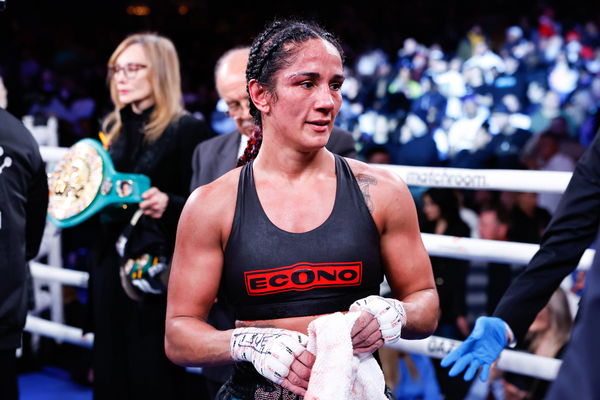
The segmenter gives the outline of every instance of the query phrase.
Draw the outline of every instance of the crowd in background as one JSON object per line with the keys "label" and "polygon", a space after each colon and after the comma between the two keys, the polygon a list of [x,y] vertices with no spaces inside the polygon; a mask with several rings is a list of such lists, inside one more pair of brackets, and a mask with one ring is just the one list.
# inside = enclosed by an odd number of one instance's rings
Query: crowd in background
{"label": "crowd in background", "polygon": [[[479,23],[468,24],[462,32],[455,28],[452,41],[427,37],[428,44],[421,43],[422,39],[400,30],[380,47],[366,25],[336,22],[337,33],[356,47],[349,49],[345,67],[346,79],[343,88],[344,103],[336,123],[354,135],[360,155],[368,162],[423,166],[554,170],[571,171],[600,126],[600,28],[594,19],[565,23],[552,8],[542,8],[532,16],[490,26]],[[32,115],[39,124],[53,116],[59,120],[59,146],[69,146],[82,137],[97,137],[100,119],[108,113],[110,105],[106,83],[106,53],[121,38],[121,32],[95,32],[95,46],[87,47],[73,40],[78,28],[62,27],[52,34],[53,51],[46,49],[34,32],[26,33],[36,22],[30,20],[20,26],[16,21],[8,30],[16,35],[11,48],[0,59],[0,74],[7,89],[8,109],[18,116]],[[457,191],[434,189],[414,195],[421,215],[423,232],[490,239],[537,243],[557,204],[559,195],[478,191]],[[433,257],[432,262],[442,306],[439,335],[460,339],[466,336],[476,316],[490,312],[518,269],[510,265],[470,265],[466,262]],[[186,38],[190,41],[183,55],[183,86],[186,108],[199,118],[207,119],[216,133],[226,133],[232,126],[212,87],[212,65],[223,48],[250,43],[251,33],[233,28],[244,24],[243,12],[236,21],[227,23],[222,20],[198,27],[199,32],[213,31],[224,36],[221,46],[205,46],[210,39],[182,28],[173,32],[174,40]],[[78,254],[85,254],[85,244],[74,238],[64,255],[67,264],[78,264]],[[479,273],[497,284],[481,288],[469,283],[468,277]],[[469,387],[457,388],[442,380],[443,372],[437,371],[441,390],[465,395]],[[579,294],[583,278],[577,274],[569,291]],[[342,12],[350,22],[358,19],[353,9],[344,7]],[[402,44],[396,50],[390,47],[400,35]],[[0,106],[4,92],[0,89]]]}

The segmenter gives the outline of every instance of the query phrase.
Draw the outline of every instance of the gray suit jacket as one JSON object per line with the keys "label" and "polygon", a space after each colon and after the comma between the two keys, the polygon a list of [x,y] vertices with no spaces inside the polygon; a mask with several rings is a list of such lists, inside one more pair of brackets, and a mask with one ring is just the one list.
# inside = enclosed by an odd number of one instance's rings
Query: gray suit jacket
{"label": "gray suit jacket", "polygon": [[[201,142],[195,149],[192,159],[193,174],[190,189],[192,191],[198,187],[209,183],[215,180],[229,171],[235,168],[237,161],[237,155],[241,138],[241,134],[236,130],[229,133]],[[326,147],[330,151],[345,157],[353,158],[357,157],[354,140],[350,133],[335,126]]]}

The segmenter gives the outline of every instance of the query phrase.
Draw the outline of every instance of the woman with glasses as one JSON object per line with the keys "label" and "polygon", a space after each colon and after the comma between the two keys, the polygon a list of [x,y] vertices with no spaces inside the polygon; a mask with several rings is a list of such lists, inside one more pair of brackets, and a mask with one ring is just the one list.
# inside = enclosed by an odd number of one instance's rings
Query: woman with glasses
{"label": "woman with glasses", "polygon": [[[115,50],[108,61],[108,82],[114,109],[103,121],[103,140],[117,171],[142,174],[150,178],[152,187],[142,194],[143,200],[139,206],[148,221],[162,232],[167,248],[171,247],[180,213],[187,198],[192,171],[191,158],[193,150],[199,142],[211,137],[205,123],[187,114],[183,107],[178,56],[173,43],[167,38],[154,34],[136,34],[126,38]],[[115,243],[130,220],[137,206],[107,209],[100,217],[100,228],[92,254],[90,284],[94,336],[94,399],[118,399],[179,398],[185,371],[171,363],[165,356],[163,343],[166,297],[165,293],[148,293],[141,290],[137,301],[129,297],[123,289],[120,277],[120,259],[115,248]]]}

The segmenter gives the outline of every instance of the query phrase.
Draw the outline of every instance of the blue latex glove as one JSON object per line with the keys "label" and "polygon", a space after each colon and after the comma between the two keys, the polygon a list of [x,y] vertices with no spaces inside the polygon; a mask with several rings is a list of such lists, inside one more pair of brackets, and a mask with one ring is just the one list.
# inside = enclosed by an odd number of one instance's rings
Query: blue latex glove
{"label": "blue latex glove", "polygon": [[459,374],[468,366],[464,376],[464,381],[470,381],[475,375],[479,367],[481,366],[480,380],[484,382],[488,379],[490,369],[492,364],[499,356],[504,347],[507,345],[507,331],[505,323],[502,319],[495,317],[479,317],[476,321],[474,329],[467,339],[459,346],[442,359],[441,366],[446,367],[454,363],[453,367],[449,370],[449,376],[453,377]]}

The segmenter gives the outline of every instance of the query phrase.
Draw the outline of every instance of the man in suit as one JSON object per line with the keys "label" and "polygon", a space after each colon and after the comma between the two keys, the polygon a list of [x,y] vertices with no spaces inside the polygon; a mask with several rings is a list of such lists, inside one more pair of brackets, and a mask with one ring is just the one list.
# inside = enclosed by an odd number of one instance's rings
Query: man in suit
{"label": "man in suit", "polygon": [[[481,365],[480,379],[486,381],[490,367],[508,342],[522,341],[528,328],[566,275],[575,270],[583,253],[598,236],[600,224],[600,135],[596,135],[594,141],[578,162],[569,184],[547,229],[542,238],[540,248],[522,274],[514,280],[496,308],[493,317],[480,317],[477,321],[474,330],[466,341],[444,358],[442,364],[446,366],[455,363],[449,372],[451,376],[459,375],[468,365],[465,380],[471,379]],[[600,365],[600,321],[597,317],[600,312],[600,252],[597,251],[591,269],[588,273],[584,292],[578,316],[562,366],[547,396],[550,400],[571,398],[584,399],[596,398],[600,392],[600,382],[596,375]]]}
{"label": "man in suit", "polygon": [[[237,130],[215,137],[198,145],[195,150],[192,161],[193,173],[191,184],[191,190],[211,182],[236,167],[237,160],[244,150],[248,139],[254,131],[254,124],[249,111],[245,72],[249,54],[249,48],[234,48],[226,53],[217,61],[215,69],[215,80],[217,91],[228,107],[228,115],[234,120]],[[332,152],[347,157],[356,158],[357,154],[354,145],[354,140],[350,133],[338,128],[334,128],[326,148]]]}
{"label": "man in suit", "polygon": [[[208,184],[236,167],[238,158],[242,155],[249,137],[253,134],[255,127],[249,108],[249,99],[246,87],[246,77],[245,73],[249,55],[249,47],[231,49],[227,52],[217,61],[215,69],[215,80],[217,91],[228,107],[228,116],[234,120],[237,129],[233,131],[200,143],[195,149],[192,160],[193,174],[191,182],[191,191],[202,185]],[[357,155],[351,134],[338,128],[334,128],[327,145],[327,149],[337,154],[355,159]],[[220,387],[232,373],[232,366],[203,367],[203,374],[206,387],[211,399],[215,396]],[[234,320],[233,315],[224,304],[217,302],[213,307],[209,316],[209,322],[218,329],[224,330],[234,328]]]}
{"label": "man in suit", "polygon": [[18,398],[16,351],[21,345],[21,338],[27,315],[30,292],[28,282],[30,275],[27,261],[34,257],[38,252],[44,230],[48,197],[48,187],[44,164],[41,157],[37,143],[31,134],[20,121],[0,107],[0,299],[0,399],[13,400]]}

